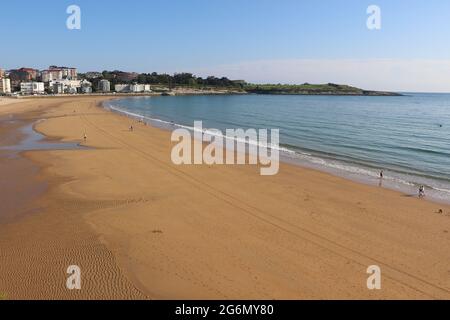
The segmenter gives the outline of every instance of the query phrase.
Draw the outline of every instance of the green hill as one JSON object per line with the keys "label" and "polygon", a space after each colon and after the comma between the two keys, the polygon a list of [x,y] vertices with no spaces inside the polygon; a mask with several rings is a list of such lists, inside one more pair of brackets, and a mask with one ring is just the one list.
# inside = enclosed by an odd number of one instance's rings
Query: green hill
{"label": "green hill", "polygon": [[370,91],[346,85],[342,85],[330,83],[328,84],[310,84],[306,83],[301,85],[264,84],[260,85],[254,84],[246,84],[243,89],[248,93],[263,94],[290,95],[344,95],[367,96],[401,96],[397,93],[374,91]]}

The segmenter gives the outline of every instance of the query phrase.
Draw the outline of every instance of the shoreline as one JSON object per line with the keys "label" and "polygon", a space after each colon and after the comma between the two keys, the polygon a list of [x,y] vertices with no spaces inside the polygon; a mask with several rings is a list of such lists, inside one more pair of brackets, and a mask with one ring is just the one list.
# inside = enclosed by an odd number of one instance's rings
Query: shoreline
{"label": "shoreline", "polygon": [[[114,257],[128,279],[149,297],[160,299],[169,298],[226,298],[284,299],[339,298],[361,299],[408,298],[448,298],[450,292],[444,263],[448,257],[448,216],[436,214],[437,204],[403,197],[397,192],[363,185],[324,173],[282,163],[279,176],[262,180],[255,167],[178,167],[171,164],[167,152],[170,148],[169,133],[156,128],[140,126],[132,133],[126,131],[130,119],[96,106],[98,102],[91,98],[81,99],[63,99],[45,112],[47,120],[38,124],[36,130],[51,138],[60,136],[62,142],[81,140],[82,132],[87,127],[89,151],[39,151],[26,154],[43,168],[45,177],[72,177],[55,186],[59,195],[70,196],[83,206],[70,207],[81,214],[82,220],[93,228],[95,235]],[[387,277],[384,292],[369,291],[364,287],[367,265],[379,263]],[[36,224],[41,213],[24,218]],[[443,206],[445,213],[450,213],[450,207]],[[444,246],[437,248],[433,243],[437,241]],[[15,226],[21,230],[22,220]],[[46,193],[47,202],[53,199]],[[80,226],[81,221],[71,221]]]}
{"label": "shoreline", "polygon": [[[323,173],[338,177],[354,182],[370,186],[374,186],[401,193],[405,196],[418,198],[417,190],[419,185],[413,187],[404,185],[399,185],[401,183],[394,181],[399,178],[393,178],[385,177],[381,180],[372,176],[366,176],[352,172],[341,170],[323,165],[320,165],[300,159],[299,155],[294,150],[285,151],[280,148],[280,162],[300,167],[304,169],[316,170]],[[156,118],[152,118],[147,116],[136,114],[116,106],[106,105],[112,101],[120,101],[125,97],[119,97],[111,99],[107,99],[98,104],[99,106],[109,111],[135,120],[146,119],[152,127],[170,132],[174,126],[181,128],[186,128],[192,132],[192,127],[178,123],[172,123],[168,121]],[[427,197],[420,199],[426,201],[430,201],[437,204],[446,205],[450,205],[450,199],[443,199],[429,194]],[[431,186],[425,186],[433,190],[435,189]],[[313,156],[321,160],[321,156]],[[134,98],[132,96],[124,98]],[[347,165],[343,161],[342,165]],[[365,168],[361,164],[361,168]],[[291,152],[295,153],[293,156]]]}

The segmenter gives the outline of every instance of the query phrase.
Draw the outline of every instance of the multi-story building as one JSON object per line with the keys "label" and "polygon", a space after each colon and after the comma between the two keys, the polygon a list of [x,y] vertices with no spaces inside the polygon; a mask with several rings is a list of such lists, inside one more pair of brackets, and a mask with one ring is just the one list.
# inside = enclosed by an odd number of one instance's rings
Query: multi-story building
{"label": "multi-story building", "polygon": [[63,79],[63,72],[60,70],[43,70],[41,73],[41,81],[45,82],[46,83],[50,82],[54,80]]}
{"label": "multi-story building", "polygon": [[44,87],[44,83],[42,82],[22,82],[20,85],[20,90],[22,94],[27,95],[38,94],[42,94],[45,92]]}
{"label": "multi-story building", "polygon": [[114,86],[114,90],[119,93],[130,93],[131,91],[131,84],[117,84]]}
{"label": "multi-story building", "polygon": [[0,69],[0,79],[4,78],[5,76],[5,71],[2,69]]}
{"label": "multi-story building", "polygon": [[92,92],[92,83],[86,80],[83,80],[81,83],[81,89],[82,93],[87,94],[93,93]]}
{"label": "multi-story building", "polygon": [[77,78],[77,70],[76,68],[66,67],[50,66],[49,69],[51,71],[61,71],[63,75],[63,78],[66,78],[72,80],[76,80]]}
{"label": "multi-story building", "polygon": [[110,81],[103,79],[104,80],[100,80],[98,84],[98,91],[103,92],[110,92],[111,88],[111,84]]}
{"label": "multi-story building", "polygon": [[43,70],[41,73],[41,80],[46,83],[55,80],[67,79],[72,80],[77,80],[77,69],[75,68],[61,67],[54,66],[50,66],[47,70]]}
{"label": "multi-story building", "polygon": [[53,80],[49,82],[49,87],[52,92],[56,94],[60,94],[65,93],[74,94],[78,93],[79,90],[81,90],[81,81],[79,80],[60,79],[58,80]]}
{"label": "multi-story building", "polygon": [[115,91],[121,93],[136,93],[151,92],[151,89],[150,85],[146,84],[118,84],[116,85],[115,86]]}
{"label": "multi-story building", "polygon": [[56,82],[49,85],[49,88],[53,94],[61,94],[65,93],[65,87],[64,83]]}
{"label": "multi-story building", "polygon": [[144,84],[132,84],[130,87],[130,91],[133,93],[137,93],[150,92],[150,85]]}
{"label": "multi-story building", "polygon": [[7,94],[11,93],[11,86],[10,79],[6,78],[0,78],[0,94]]}
{"label": "multi-story building", "polygon": [[9,76],[12,82],[31,81],[36,80],[39,73],[38,70],[30,68],[22,68],[15,70],[11,70]]}

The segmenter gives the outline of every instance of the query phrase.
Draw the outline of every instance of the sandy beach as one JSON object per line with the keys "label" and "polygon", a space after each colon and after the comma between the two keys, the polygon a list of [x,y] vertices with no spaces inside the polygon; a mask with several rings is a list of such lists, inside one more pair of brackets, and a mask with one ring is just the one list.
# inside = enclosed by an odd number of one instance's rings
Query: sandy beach
{"label": "sandy beach", "polygon": [[[14,100],[15,104],[0,103],[0,146],[10,145],[21,139],[19,127],[35,123],[35,129],[52,141],[80,143],[90,148],[79,150],[49,150],[29,151],[14,155],[0,150],[1,195],[0,230],[0,293],[10,299],[408,299],[450,299],[450,207],[374,186],[361,184],[320,172],[282,163],[277,176],[261,176],[257,166],[175,166],[171,161],[170,132],[148,126],[99,107],[102,97],[72,97],[65,98]],[[68,265],[79,265],[82,272],[82,290],[72,292],[65,287]],[[368,290],[366,269],[372,265],[379,265],[382,275],[382,290]],[[127,130],[132,123],[134,132]],[[87,142],[81,141],[86,132]]]}

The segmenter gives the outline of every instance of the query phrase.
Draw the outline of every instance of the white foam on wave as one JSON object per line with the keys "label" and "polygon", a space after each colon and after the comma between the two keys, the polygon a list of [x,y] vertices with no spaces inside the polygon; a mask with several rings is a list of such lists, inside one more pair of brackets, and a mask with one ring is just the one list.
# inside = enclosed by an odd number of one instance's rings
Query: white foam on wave
{"label": "white foam on wave", "polygon": [[232,140],[239,143],[244,143],[249,145],[253,145],[258,147],[276,150],[290,154],[295,154],[295,151],[289,149],[284,147],[270,143],[266,143],[258,141],[246,139],[237,138],[237,137],[228,136],[222,133],[220,134],[217,132],[210,129],[206,129],[200,130],[192,126],[188,126],[156,118],[154,118],[131,112],[108,104],[106,107],[110,109],[127,115],[136,118],[140,119],[144,119],[155,122],[161,123],[165,125],[175,126],[176,127],[186,129],[193,132],[201,132],[204,134],[211,136],[215,136],[223,139]]}
{"label": "white foam on wave", "polygon": [[[323,169],[331,170],[334,172],[346,173],[352,175],[359,176],[366,179],[368,178],[372,180],[379,179],[379,171],[359,166],[352,165],[334,160],[329,160],[300,152],[296,152],[294,157]],[[410,180],[398,173],[390,172],[389,170],[385,170],[383,180],[394,185],[402,189],[401,185],[402,185],[409,189],[413,189],[422,183],[418,182],[414,182],[414,177]],[[450,199],[450,189],[440,188],[430,182],[427,187],[440,193],[440,198]]]}

